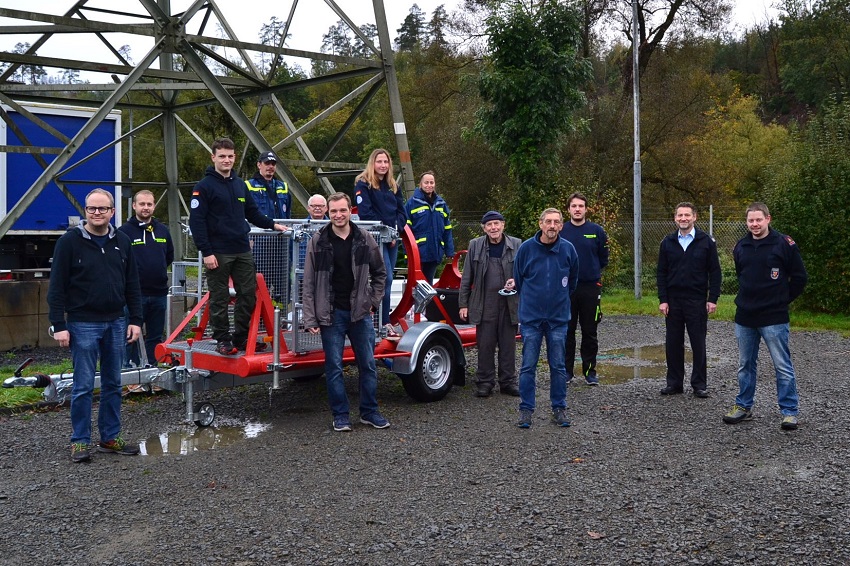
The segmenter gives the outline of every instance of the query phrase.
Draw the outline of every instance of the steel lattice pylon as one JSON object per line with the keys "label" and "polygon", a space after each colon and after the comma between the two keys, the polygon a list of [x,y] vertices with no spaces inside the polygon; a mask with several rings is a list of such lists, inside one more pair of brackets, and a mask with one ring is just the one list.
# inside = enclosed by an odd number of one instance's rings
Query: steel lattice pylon
{"label": "steel lattice pylon", "polygon": [[[125,0],[110,4],[110,9],[87,6],[88,0],[77,0],[62,16],[0,7],[0,17],[15,21],[14,25],[0,26],[0,34],[40,34],[26,53],[0,52],[0,63],[7,66],[0,76],[0,101],[24,115],[29,114],[19,103],[28,102],[90,106],[96,110],[86,124],[49,165],[43,160],[44,172],[0,222],[0,238],[5,234],[51,180],[61,187],[62,170],[91,132],[115,109],[155,111],[159,115],[123,134],[124,140],[157,122],[162,125],[168,211],[172,232],[178,234],[181,212],[187,213],[179,195],[177,130],[185,127],[203,147],[212,140],[203,140],[192,130],[192,124],[181,118],[181,112],[199,106],[220,105],[247,136],[248,142],[259,151],[296,147],[302,160],[278,160],[278,172],[303,205],[310,196],[289,168],[300,165],[314,169],[325,191],[333,190],[326,177],[336,171],[362,168],[363,164],[334,161],[333,148],[381,88],[387,87],[404,190],[412,194],[414,181],[383,0],[372,0],[379,42],[376,46],[333,0],[323,0],[341,21],[346,23],[371,54],[370,58],[349,57],[239,41],[215,0],[194,0],[186,11],[173,15],[169,0]],[[358,86],[296,129],[278,95],[290,90],[323,83],[357,79]],[[273,70],[285,56],[346,65],[346,70],[292,82],[272,84],[256,65],[251,56],[260,52],[274,57]],[[115,58],[110,61],[90,61],[38,55],[39,48],[59,34],[82,34],[96,36]],[[9,80],[21,65],[99,73],[111,79],[104,83],[29,85]],[[302,137],[331,114],[354,102],[358,102],[328,148],[317,158]],[[153,39],[153,46],[137,64],[131,64],[106,37],[113,32]],[[257,127],[260,107],[270,104],[288,134],[282,140],[267,141]],[[282,37],[286,38],[295,11],[310,9],[310,0],[292,0],[288,15]],[[67,97],[68,91],[101,92],[103,102]],[[252,98],[258,101],[258,113],[253,117],[247,116],[237,102]],[[208,98],[187,102],[179,95],[187,90],[209,92]],[[231,62],[217,51],[226,47],[238,51],[241,65]],[[124,99],[129,92],[149,93],[150,104]],[[225,38],[204,35],[211,22],[217,23]],[[174,70],[174,55],[181,57],[187,70]],[[37,157],[44,149],[30,145],[25,149]],[[133,180],[132,186],[149,186],[153,183]],[[0,106],[0,117],[10,124],[7,114]],[[109,19],[143,23],[115,23]],[[216,66],[226,72],[216,74]]]}

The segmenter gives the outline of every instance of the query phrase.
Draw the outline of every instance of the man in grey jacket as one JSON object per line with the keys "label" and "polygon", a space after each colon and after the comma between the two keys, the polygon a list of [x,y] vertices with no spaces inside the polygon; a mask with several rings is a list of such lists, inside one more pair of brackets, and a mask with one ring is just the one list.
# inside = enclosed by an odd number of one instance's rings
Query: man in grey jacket
{"label": "man in grey jacket", "polygon": [[476,325],[476,338],[478,353],[475,396],[488,398],[494,389],[496,378],[495,356],[497,346],[499,351],[499,390],[504,395],[519,396],[515,361],[518,324],[518,299],[515,294],[513,277],[514,256],[522,240],[504,234],[504,218],[498,211],[489,211],[482,218],[482,227],[486,235],[472,240],[469,245],[463,272],[459,297],[459,316]]}
{"label": "man in grey jacket", "polygon": [[381,250],[375,240],[365,229],[359,228],[350,221],[351,203],[347,194],[335,193],[328,198],[330,222],[314,235],[308,245],[304,271],[302,297],[304,326],[312,334],[320,333],[325,354],[325,373],[329,402],[333,415],[333,430],[341,432],[351,431],[349,405],[343,378],[343,353],[347,334],[358,366],[360,397],[360,422],[378,428],[387,428],[391,424],[379,413],[376,395],[377,377],[374,355],[375,333],[372,314],[382,302],[387,274]]}

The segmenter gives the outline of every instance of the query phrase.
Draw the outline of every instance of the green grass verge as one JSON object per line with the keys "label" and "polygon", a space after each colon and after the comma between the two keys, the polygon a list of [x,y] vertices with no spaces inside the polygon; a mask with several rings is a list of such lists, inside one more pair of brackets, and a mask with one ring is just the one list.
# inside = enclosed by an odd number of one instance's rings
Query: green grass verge
{"label": "green grass verge", "polygon": [[[12,408],[37,403],[42,400],[42,388],[20,387],[12,388],[0,388],[0,408]],[[44,364],[34,363],[28,366],[22,373],[25,377],[41,373],[49,375],[54,374],[58,374],[69,371],[71,367],[70,358],[66,363],[56,364]],[[13,376],[17,367],[8,365],[0,365],[0,383],[6,379]]]}
{"label": "green grass verge", "polygon": [[[639,315],[662,316],[658,310],[659,303],[653,289],[650,293],[644,293],[641,299],[635,299],[633,290],[614,290],[606,289],[603,294],[602,307],[603,315]],[[829,331],[835,331],[845,337],[850,337],[850,317],[839,315],[815,313],[792,309],[791,316],[791,328],[796,330]],[[711,316],[715,320],[733,321],[735,313],[734,295],[721,295],[716,313]]]}

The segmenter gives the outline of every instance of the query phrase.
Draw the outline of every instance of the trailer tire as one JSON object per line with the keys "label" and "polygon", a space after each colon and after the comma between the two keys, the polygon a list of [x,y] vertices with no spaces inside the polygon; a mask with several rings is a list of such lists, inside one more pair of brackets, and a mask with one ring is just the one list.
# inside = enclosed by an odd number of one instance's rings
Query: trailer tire
{"label": "trailer tire", "polygon": [[198,427],[203,428],[211,426],[216,416],[214,404],[207,402],[203,402],[198,406],[196,414],[199,417],[193,421]]}
{"label": "trailer tire", "polygon": [[447,395],[453,384],[454,373],[460,369],[456,363],[454,348],[447,338],[439,335],[431,335],[425,342],[418,355],[415,369],[411,374],[399,376],[406,391],[414,400],[422,402],[431,402],[441,400]]}

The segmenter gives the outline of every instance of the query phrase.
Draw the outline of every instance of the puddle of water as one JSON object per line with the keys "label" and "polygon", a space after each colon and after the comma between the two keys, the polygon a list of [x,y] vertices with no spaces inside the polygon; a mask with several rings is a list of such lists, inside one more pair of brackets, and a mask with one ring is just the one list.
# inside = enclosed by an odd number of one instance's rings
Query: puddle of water
{"label": "puddle of water", "polygon": [[[623,383],[636,378],[653,378],[660,379],[666,377],[666,356],[664,343],[659,345],[641,346],[611,350],[600,352],[597,358],[597,372],[601,379],[601,384],[616,384]],[[686,346],[685,353],[685,364],[692,364],[692,352]],[[579,359],[575,369],[577,375],[581,375],[581,365]],[[709,365],[718,360],[715,358],[708,358]],[[686,366],[686,381],[689,377],[689,371]]]}
{"label": "puddle of water", "polygon": [[204,450],[213,450],[225,447],[245,439],[255,437],[271,428],[270,424],[248,422],[250,423],[206,427],[202,428],[193,426],[169,431],[156,435],[151,436],[139,444],[142,455],[154,456],[163,455],[185,455]]}

